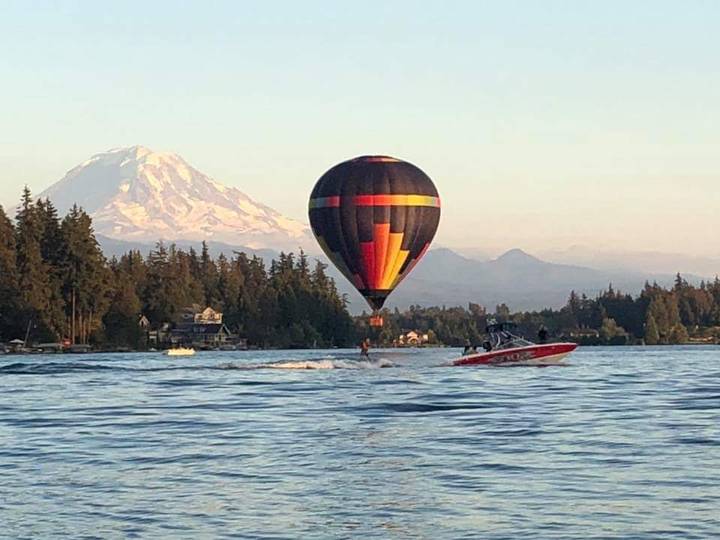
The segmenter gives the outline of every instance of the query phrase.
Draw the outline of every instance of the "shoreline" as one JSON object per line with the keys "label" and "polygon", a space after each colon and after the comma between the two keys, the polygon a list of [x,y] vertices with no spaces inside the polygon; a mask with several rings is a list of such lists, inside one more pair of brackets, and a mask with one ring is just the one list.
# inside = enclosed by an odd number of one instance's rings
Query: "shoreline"
{"label": "shoreline", "polygon": [[[45,351],[17,352],[8,351],[0,353],[0,358],[7,357],[42,356],[84,356],[96,354],[156,354],[166,356],[168,351],[173,349],[143,350],[128,350],[93,349],[86,351],[63,351],[49,352]],[[688,342],[677,344],[656,344],[652,345],[638,344],[578,344],[578,348],[598,348],[602,347],[615,348],[635,348],[642,349],[678,347],[717,347],[720,343],[710,343]],[[246,353],[280,351],[307,351],[320,350],[324,351],[339,350],[356,350],[358,347],[344,348],[328,348],[304,347],[302,348],[254,348],[231,350],[209,349],[196,349],[196,354],[207,353]],[[446,349],[462,349],[462,346],[436,345],[432,346],[412,347],[373,347],[374,350],[394,351],[411,350]]]}

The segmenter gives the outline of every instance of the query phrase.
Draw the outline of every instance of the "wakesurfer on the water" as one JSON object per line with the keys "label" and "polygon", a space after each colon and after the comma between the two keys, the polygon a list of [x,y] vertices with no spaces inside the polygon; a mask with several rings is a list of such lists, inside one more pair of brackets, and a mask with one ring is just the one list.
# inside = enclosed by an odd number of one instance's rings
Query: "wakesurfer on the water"
{"label": "wakesurfer on the water", "polygon": [[370,342],[369,338],[365,338],[365,339],[361,341],[360,346],[361,352],[361,356],[368,357],[369,357],[369,352]]}

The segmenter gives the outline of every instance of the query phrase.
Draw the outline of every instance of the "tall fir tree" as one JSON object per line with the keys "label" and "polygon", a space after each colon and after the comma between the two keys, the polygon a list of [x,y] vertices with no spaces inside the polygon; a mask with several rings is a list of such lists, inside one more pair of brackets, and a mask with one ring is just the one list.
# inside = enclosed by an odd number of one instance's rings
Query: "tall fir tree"
{"label": "tall fir tree", "polygon": [[113,276],[114,289],[112,298],[108,309],[103,318],[103,324],[105,330],[104,343],[114,347],[127,347],[137,349],[145,348],[144,331],[140,324],[142,306],[133,282],[131,276],[117,268]]}
{"label": "tall fir tree", "polygon": [[40,241],[40,247],[43,260],[49,272],[50,289],[51,293],[47,318],[51,323],[52,327],[57,329],[58,333],[64,337],[68,335],[68,330],[65,306],[66,302],[63,294],[64,272],[63,257],[66,250],[65,242],[62,232],[57,210],[49,199],[36,201],[36,210],[41,232]]}
{"label": "tall fir tree", "polygon": [[14,339],[20,336],[22,329],[22,325],[18,323],[18,313],[22,312],[21,299],[18,290],[18,278],[15,233],[14,226],[0,204],[0,342],[4,339]]}
{"label": "tall fir tree", "polygon": [[647,345],[657,345],[660,341],[660,337],[657,324],[654,317],[652,313],[648,312],[645,325],[644,343]]}
{"label": "tall fir tree", "polygon": [[64,252],[62,258],[63,271],[65,278],[64,291],[70,338],[73,343],[89,343],[95,332],[101,328],[103,318],[110,304],[112,295],[111,276],[107,263],[95,237],[91,219],[87,213],[77,206],[74,206],[62,221],[61,228],[64,245]]}
{"label": "tall fir tree", "polygon": [[55,326],[51,316],[53,295],[51,279],[51,267],[45,263],[42,254],[42,222],[36,206],[33,202],[31,193],[27,185],[23,191],[21,204],[16,217],[16,230],[18,287],[21,296],[24,309],[24,313],[18,313],[20,319],[27,328],[28,340],[55,340],[60,336],[62,329]]}
{"label": "tall fir tree", "polygon": [[173,301],[173,284],[172,269],[169,264],[168,251],[163,243],[159,242],[154,250],[148,255],[147,264],[147,276],[145,284],[145,288],[142,292],[142,297],[144,301],[144,311],[155,328],[161,323],[173,321],[179,307]]}

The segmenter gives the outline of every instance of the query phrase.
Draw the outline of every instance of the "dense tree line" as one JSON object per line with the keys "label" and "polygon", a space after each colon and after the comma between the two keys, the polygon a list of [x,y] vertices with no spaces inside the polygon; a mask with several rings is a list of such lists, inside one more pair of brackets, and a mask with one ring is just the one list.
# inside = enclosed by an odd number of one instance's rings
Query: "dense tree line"
{"label": "dense tree line", "polygon": [[282,254],[267,267],[262,259],[238,253],[211,258],[204,243],[199,254],[192,248],[186,251],[159,243],[147,257],[135,251],[107,261],[94,236],[91,218],[80,208],[74,207],[61,219],[49,199],[34,201],[26,188],[13,223],[0,206],[0,342],[30,336],[29,342],[57,341],[63,339],[105,347],[142,348],[146,331],[137,324],[143,314],[154,328],[175,320],[182,309],[197,304],[224,312],[224,321],[231,330],[259,347],[317,347],[354,345],[362,337],[370,337],[373,342],[389,345],[403,332],[414,330],[428,334],[432,343],[460,346],[467,341],[481,343],[488,318],[515,321],[524,335],[533,336],[543,325],[552,336],[588,344],[670,344],[687,342],[689,336],[720,339],[720,280],[692,286],[679,275],[670,289],[647,283],[637,297],[609,288],[594,299],[572,292],[564,308],[512,314],[506,304],[499,305],[490,313],[478,303],[463,307],[412,307],[404,312],[383,310],[385,325],[380,329],[368,327],[368,316],[349,317],[346,299],[339,294],[323,263],[310,264],[306,254]]}
{"label": "dense tree line", "polygon": [[281,254],[267,269],[262,259],[237,253],[231,258],[221,255],[213,260],[204,243],[200,254],[191,248],[188,252],[161,243],[145,258],[138,252],[129,252],[118,259],[106,260],[94,236],[91,219],[82,209],[75,207],[61,219],[49,199],[34,201],[26,188],[14,224],[0,206],[0,341],[30,336],[30,342],[57,341],[61,339],[107,347],[143,347],[145,331],[137,324],[143,314],[155,328],[174,319],[182,309],[193,304],[208,305],[224,313],[224,321],[229,328],[255,345],[269,347],[344,346],[355,342],[354,322],[348,313],[346,300],[339,294],[323,263],[317,261],[312,269],[306,255]]}
{"label": "dense tree line", "polygon": [[30,192],[25,188],[14,224],[0,206],[0,337],[24,339],[29,334],[35,341],[49,341],[64,337],[80,343],[87,343],[92,335],[103,325],[102,319],[111,302],[112,274],[94,237],[89,216],[78,207],[73,207],[62,220],[49,200],[33,202]]}
{"label": "dense tree line", "polygon": [[[694,287],[677,274],[674,286],[668,289],[648,282],[638,296],[618,292],[611,286],[595,298],[571,293],[565,306],[558,310],[546,309],[539,311],[512,314],[505,304],[500,305],[490,312],[480,305],[471,303],[466,308],[456,307],[446,308],[413,306],[404,312],[383,310],[385,325],[377,336],[380,343],[389,344],[401,333],[411,329],[429,334],[431,342],[461,347],[467,340],[479,344],[484,338],[484,330],[489,319],[514,321],[518,326],[519,332],[529,337],[536,335],[540,327],[545,327],[551,336],[587,344],[627,344],[644,343],[648,345],[686,343],[690,336],[715,341],[720,340],[720,279]],[[358,324],[361,335],[373,336],[373,330],[360,318]]]}

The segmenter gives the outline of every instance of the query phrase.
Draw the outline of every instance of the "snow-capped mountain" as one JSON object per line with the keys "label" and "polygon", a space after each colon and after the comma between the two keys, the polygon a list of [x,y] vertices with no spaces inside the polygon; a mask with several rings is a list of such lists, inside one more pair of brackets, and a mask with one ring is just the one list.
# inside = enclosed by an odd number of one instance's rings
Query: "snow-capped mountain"
{"label": "snow-capped mountain", "polygon": [[71,170],[59,181],[39,195],[50,198],[62,214],[76,203],[92,215],[95,232],[113,238],[135,241],[180,240],[210,240],[255,248],[292,249],[314,245],[309,228],[306,224],[287,218],[274,210],[253,200],[238,189],[225,186],[197,170],[176,154],[155,152],[142,146],[119,148],[98,154]]}

